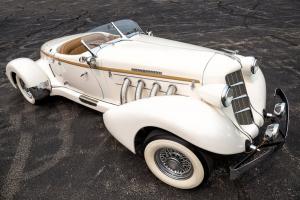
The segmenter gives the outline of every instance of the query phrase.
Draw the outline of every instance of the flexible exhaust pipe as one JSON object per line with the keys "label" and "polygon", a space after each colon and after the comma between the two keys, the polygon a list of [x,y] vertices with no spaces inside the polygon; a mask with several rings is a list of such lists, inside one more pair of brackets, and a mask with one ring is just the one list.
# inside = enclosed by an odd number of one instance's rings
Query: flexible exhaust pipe
{"label": "flexible exhaust pipe", "polygon": [[142,92],[145,86],[145,85],[144,81],[140,80],[139,79],[137,86],[135,96],[135,100],[141,99],[142,97]]}
{"label": "flexible exhaust pipe", "polygon": [[153,97],[157,95],[157,94],[160,90],[161,86],[157,83],[154,83],[150,93],[149,97]]}
{"label": "flexible exhaust pipe", "polygon": [[127,78],[125,78],[121,89],[120,96],[120,103],[123,104],[127,103],[127,97],[128,89],[131,84],[131,81]]}
{"label": "flexible exhaust pipe", "polygon": [[166,95],[175,95],[177,91],[177,89],[175,85],[169,85]]}

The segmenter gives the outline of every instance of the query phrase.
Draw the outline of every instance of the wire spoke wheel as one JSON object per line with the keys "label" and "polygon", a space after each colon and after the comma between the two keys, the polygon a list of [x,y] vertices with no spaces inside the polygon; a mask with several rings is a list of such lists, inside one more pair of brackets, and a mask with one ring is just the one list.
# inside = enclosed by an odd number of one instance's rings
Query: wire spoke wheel
{"label": "wire spoke wheel", "polygon": [[155,161],[157,166],[163,173],[171,178],[178,180],[184,180],[190,178],[193,173],[193,167],[191,161],[182,153],[178,151],[171,148],[160,148],[162,149],[158,149],[155,153]]}
{"label": "wire spoke wheel", "polygon": [[159,179],[165,183],[171,186],[182,189],[191,189],[196,187],[200,185],[209,175],[209,170],[207,167],[207,159],[204,158],[202,152],[198,151],[196,156],[193,146],[177,137],[168,135],[168,133],[160,130],[153,130],[145,141],[144,156],[146,163],[151,172]]}

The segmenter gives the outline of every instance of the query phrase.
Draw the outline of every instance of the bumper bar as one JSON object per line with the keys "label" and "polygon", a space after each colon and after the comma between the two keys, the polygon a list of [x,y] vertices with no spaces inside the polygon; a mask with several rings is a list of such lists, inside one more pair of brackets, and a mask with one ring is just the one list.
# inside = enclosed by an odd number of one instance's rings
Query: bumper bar
{"label": "bumper bar", "polygon": [[[263,142],[260,146],[259,144],[258,149],[256,149],[251,152],[245,156],[237,163],[231,166],[230,167],[230,179],[233,180],[239,178],[242,174],[255,166],[259,163],[264,160],[268,157],[276,150],[282,147],[286,140],[287,134],[288,136],[289,116],[289,106],[287,97],[281,89],[277,88],[275,91],[274,97],[278,99],[286,104],[285,111],[285,115],[281,117],[273,115],[272,119],[271,117],[271,122],[274,123],[274,122],[279,123],[279,132],[277,137],[276,140],[270,140]],[[263,153],[259,151],[261,150],[265,150]]]}

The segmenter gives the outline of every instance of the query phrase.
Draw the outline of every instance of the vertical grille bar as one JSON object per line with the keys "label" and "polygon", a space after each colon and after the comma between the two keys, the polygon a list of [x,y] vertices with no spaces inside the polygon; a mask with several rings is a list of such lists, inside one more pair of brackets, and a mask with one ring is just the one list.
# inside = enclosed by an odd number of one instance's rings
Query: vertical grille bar
{"label": "vertical grille bar", "polygon": [[243,76],[241,70],[234,72],[227,75],[226,75],[225,79],[227,84],[232,87],[234,98],[232,102],[233,111],[235,114],[236,119],[239,124],[244,125],[252,124],[253,123],[253,119],[252,112],[250,106],[250,102],[246,89],[244,82]]}

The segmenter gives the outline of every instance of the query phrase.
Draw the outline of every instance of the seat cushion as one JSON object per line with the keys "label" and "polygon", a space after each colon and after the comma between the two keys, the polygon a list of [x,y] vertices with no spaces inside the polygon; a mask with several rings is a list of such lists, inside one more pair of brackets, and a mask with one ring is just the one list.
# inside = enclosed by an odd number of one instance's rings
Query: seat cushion
{"label": "seat cushion", "polygon": [[87,50],[86,49],[81,42],[81,37],[79,38],[77,38],[68,42],[67,42],[60,47],[59,53],[63,54],[74,55],[83,53]]}

